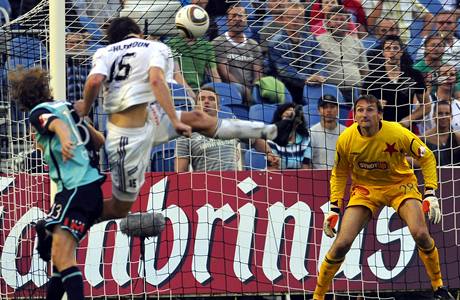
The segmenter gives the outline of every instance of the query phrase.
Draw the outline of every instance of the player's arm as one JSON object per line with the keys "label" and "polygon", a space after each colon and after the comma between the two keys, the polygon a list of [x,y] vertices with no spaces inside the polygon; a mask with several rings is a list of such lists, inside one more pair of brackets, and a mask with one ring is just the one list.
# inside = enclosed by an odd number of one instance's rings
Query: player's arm
{"label": "player's arm", "polygon": [[61,152],[63,157],[63,161],[65,161],[72,158],[73,156],[73,151],[75,147],[73,140],[72,142],[70,131],[66,123],[58,118],[57,118],[49,122],[48,129],[50,131],[56,133],[60,141],[62,147]]}
{"label": "player's arm", "polygon": [[405,128],[403,128],[404,140],[404,147],[407,154],[408,154],[419,162],[421,167],[425,185],[425,189],[423,199],[423,206],[424,212],[428,214],[429,219],[435,224],[440,222],[441,218],[441,213],[440,208],[436,194],[437,185],[438,180],[437,175],[436,160],[431,150],[413,133]]}
{"label": "player's arm", "polygon": [[105,75],[99,74],[92,74],[87,78],[84,89],[83,96],[83,100],[75,101],[74,107],[77,112],[80,116],[87,116],[91,108],[99,93],[101,87],[105,79]]}
{"label": "player's arm", "polygon": [[330,208],[324,220],[323,227],[324,233],[331,238],[335,236],[335,227],[338,221],[341,208],[343,204],[343,199],[350,169],[347,156],[345,140],[342,134],[339,138],[336,146],[335,161],[330,180],[330,188],[331,192],[330,197]]}
{"label": "player's arm", "polygon": [[62,146],[62,152],[63,160],[65,161],[73,157],[74,144],[71,139],[70,131],[66,123],[61,120],[49,110],[45,108],[41,108],[32,112],[29,118],[30,121],[35,130],[44,136],[47,135],[51,136],[55,133],[58,137]]}
{"label": "player's arm", "polygon": [[95,100],[96,100],[100,90],[107,76],[109,71],[106,63],[104,59],[104,49],[100,49],[94,54],[92,64],[92,68],[88,77],[86,81],[83,93],[83,100],[75,101],[74,108],[81,117],[87,116]]}
{"label": "player's arm", "polygon": [[105,138],[103,134],[97,130],[88,122],[86,122],[86,125],[88,129],[88,131],[90,135],[91,143],[93,144],[94,150],[98,150],[103,146],[105,142]]}
{"label": "player's arm", "polygon": [[183,123],[178,119],[173,103],[170,90],[166,82],[163,70],[159,67],[151,67],[149,71],[149,78],[152,89],[156,99],[159,104],[163,109],[168,116],[173,126],[179,134],[187,136],[191,136],[191,127]]}

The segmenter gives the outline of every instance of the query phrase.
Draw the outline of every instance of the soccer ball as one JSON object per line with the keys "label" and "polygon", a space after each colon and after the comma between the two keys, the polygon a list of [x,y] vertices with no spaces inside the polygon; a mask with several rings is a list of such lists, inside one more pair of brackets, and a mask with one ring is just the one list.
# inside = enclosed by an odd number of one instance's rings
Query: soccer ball
{"label": "soccer ball", "polygon": [[206,32],[209,26],[209,17],[206,11],[202,8],[200,6],[191,4],[183,7],[177,12],[175,19],[175,24],[181,36],[189,38],[197,38],[203,36]]}

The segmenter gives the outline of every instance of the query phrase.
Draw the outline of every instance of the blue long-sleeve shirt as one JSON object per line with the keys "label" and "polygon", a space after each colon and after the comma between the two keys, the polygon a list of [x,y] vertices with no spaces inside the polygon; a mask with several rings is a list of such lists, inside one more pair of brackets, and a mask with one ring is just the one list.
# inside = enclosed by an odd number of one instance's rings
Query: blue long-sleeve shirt
{"label": "blue long-sleeve shirt", "polygon": [[323,53],[319,45],[314,36],[305,33],[301,33],[301,44],[294,44],[285,31],[281,30],[272,38],[269,44],[270,65],[275,68],[277,75],[285,81],[298,86],[302,86],[305,84],[305,80],[311,75],[316,74],[327,77],[326,65],[323,58]]}

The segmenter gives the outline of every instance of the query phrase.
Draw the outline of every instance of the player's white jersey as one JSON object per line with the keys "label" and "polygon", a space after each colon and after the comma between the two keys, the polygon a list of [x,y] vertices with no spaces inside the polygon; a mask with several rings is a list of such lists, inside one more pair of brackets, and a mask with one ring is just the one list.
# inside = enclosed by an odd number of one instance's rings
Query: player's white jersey
{"label": "player's white jersey", "polygon": [[93,57],[92,69],[89,75],[96,74],[101,74],[106,76],[104,83],[104,111],[108,113],[114,113],[122,111],[134,105],[145,103],[150,103],[156,101],[149,82],[149,69],[152,67],[158,67],[164,70],[166,82],[170,82],[173,77],[174,60],[170,48],[161,42],[145,40],[137,38],[130,38],[97,50]]}

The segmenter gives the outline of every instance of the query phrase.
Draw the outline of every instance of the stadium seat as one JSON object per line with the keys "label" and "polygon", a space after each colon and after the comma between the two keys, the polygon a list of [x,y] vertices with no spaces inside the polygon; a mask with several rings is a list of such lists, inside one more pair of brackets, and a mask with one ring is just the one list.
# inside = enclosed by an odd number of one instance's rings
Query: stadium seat
{"label": "stadium seat", "polygon": [[[240,104],[230,104],[228,105],[224,105],[227,107],[224,109],[230,109],[235,117],[239,119],[246,120],[250,119],[249,118],[249,109],[246,105]],[[224,106],[221,106],[221,110],[222,108]]]}
{"label": "stadium seat", "polygon": [[376,38],[374,36],[370,35],[362,39],[361,40],[362,45],[366,52],[370,49],[373,49],[376,45],[378,42]]}
{"label": "stadium seat", "polygon": [[170,89],[171,89],[172,97],[174,101],[174,105],[177,110],[189,111],[193,110],[194,106],[194,100],[188,95],[186,90],[185,87],[179,84],[173,83],[169,83]]}
{"label": "stadium seat", "polygon": [[226,106],[222,106],[218,112],[218,118],[224,119],[229,118],[235,118],[235,116],[230,108]]}
{"label": "stadium seat", "polygon": [[176,143],[174,140],[165,144],[157,146],[152,149],[151,156],[151,172],[174,172],[175,160],[175,149]]}
{"label": "stadium seat", "polygon": [[[303,108],[304,116],[306,121],[308,125],[308,127],[310,127],[321,121],[320,120],[319,112],[317,109],[309,111],[309,105],[304,105]],[[314,107],[317,108],[317,106]]]}
{"label": "stadium seat", "polygon": [[246,170],[262,170],[267,168],[267,163],[265,154],[259,152],[254,149],[251,149],[244,151],[244,166]]}
{"label": "stadium seat", "polygon": [[20,35],[13,38],[10,42],[9,59],[10,57],[9,66],[11,69],[17,67],[15,66],[21,65],[26,68],[36,65],[40,65],[47,55],[46,49],[42,42],[38,38],[24,35]]}
{"label": "stadium seat", "polygon": [[276,111],[277,107],[277,105],[264,104],[254,104],[256,105],[252,105],[249,109],[249,119],[255,121],[261,121],[265,123],[271,123],[273,119],[274,112]]}
{"label": "stadium seat", "polygon": [[[269,103],[271,103],[270,102],[264,99],[260,94],[260,90],[258,86],[254,86],[252,90],[252,99],[254,104]],[[292,97],[290,93],[286,87],[285,92],[285,103],[291,103],[292,101]]]}
{"label": "stadium seat", "polygon": [[222,106],[227,105],[239,104],[238,105],[243,103],[243,98],[241,93],[238,87],[235,85],[227,83],[208,83],[203,86],[205,87],[209,87],[213,88],[220,99],[220,105]]}
{"label": "stadium seat", "polygon": [[321,97],[326,94],[332,95],[336,97],[339,103],[343,103],[344,101],[342,94],[336,85],[324,84],[322,85],[305,85],[303,93],[304,103],[308,108],[307,112],[313,113],[317,111],[317,105],[320,98]]}

